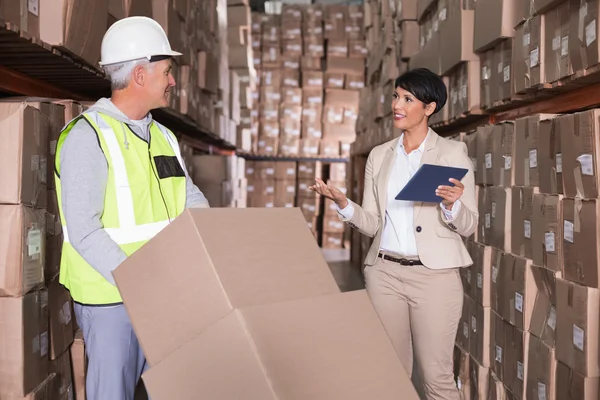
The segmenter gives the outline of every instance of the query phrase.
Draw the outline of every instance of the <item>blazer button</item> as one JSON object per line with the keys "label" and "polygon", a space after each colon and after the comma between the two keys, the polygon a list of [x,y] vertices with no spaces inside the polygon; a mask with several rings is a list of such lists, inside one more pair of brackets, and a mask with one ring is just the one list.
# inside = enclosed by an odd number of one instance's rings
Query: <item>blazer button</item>
{"label": "blazer button", "polygon": [[420,233],[422,229],[421,226],[417,226],[416,228],[416,232]]}

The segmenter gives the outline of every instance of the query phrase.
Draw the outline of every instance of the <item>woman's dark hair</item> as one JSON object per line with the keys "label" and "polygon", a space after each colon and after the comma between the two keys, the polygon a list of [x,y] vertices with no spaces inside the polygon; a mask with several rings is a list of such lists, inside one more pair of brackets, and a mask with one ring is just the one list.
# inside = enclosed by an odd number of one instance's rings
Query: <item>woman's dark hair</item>
{"label": "woman's dark hair", "polygon": [[399,87],[413,94],[419,100],[425,104],[428,104],[432,102],[436,102],[436,108],[433,114],[438,112],[445,106],[447,99],[447,88],[440,76],[425,68],[419,68],[404,73],[395,80],[395,88]]}

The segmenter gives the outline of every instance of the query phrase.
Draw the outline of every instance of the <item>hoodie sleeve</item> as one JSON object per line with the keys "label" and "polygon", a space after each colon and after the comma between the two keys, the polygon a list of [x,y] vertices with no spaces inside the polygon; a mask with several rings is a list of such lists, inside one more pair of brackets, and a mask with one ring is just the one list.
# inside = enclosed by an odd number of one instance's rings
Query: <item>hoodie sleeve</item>
{"label": "hoodie sleeve", "polygon": [[115,269],[126,259],[126,255],[112,239],[104,229],[100,219],[104,210],[104,203],[108,172],[108,165],[95,132],[84,120],[77,122],[65,140],[60,153],[60,175],[62,192],[61,199],[69,240],[74,249],[80,254],[85,261],[89,264],[109,282],[115,284],[111,272]]}

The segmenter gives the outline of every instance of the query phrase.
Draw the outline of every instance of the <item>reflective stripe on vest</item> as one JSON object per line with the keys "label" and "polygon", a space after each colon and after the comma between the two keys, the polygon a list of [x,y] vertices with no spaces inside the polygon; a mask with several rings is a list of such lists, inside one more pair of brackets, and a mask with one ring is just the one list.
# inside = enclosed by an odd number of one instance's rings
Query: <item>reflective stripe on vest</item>
{"label": "reflective stripe on vest", "polygon": [[[173,134],[159,124],[153,122],[150,127],[150,136],[147,141],[138,137],[123,123],[106,115],[95,112],[87,112],[78,118],[85,118],[98,136],[99,144],[106,157],[109,168],[104,212],[101,217],[104,230],[126,255],[133,253],[156,235],[184,210],[186,198],[186,174],[177,173],[169,176],[158,176],[157,158],[169,157],[176,158],[183,170],[185,168],[177,141]],[[64,238],[60,276],[60,282],[69,289],[74,300],[86,304],[114,304],[122,301],[117,289],[86,262],[72,246],[62,208],[63,203],[59,202]],[[78,119],[68,123],[59,137],[55,163],[57,195],[62,194],[62,185],[60,181],[60,153],[63,143]]]}

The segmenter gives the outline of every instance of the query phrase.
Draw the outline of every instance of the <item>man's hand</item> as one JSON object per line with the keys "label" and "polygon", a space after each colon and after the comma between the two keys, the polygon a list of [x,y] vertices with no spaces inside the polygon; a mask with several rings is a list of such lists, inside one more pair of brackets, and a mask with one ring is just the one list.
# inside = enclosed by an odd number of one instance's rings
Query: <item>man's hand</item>
{"label": "man's hand", "polygon": [[344,209],[348,205],[348,201],[346,197],[339,189],[332,186],[326,185],[322,180],[317,178],[315,185],[310,186],[309,189],[333,201],[337,204],[340,209]]}
{"label": "man's hand", "polygon": [[442,203],[447,210],[452,210],[453,205],[462,195],[464,191],[464,185],[459,181],[451,177],[450,182],[455,186],[439,186],[436,191],[436,195],[440,196],[443,200]]}

